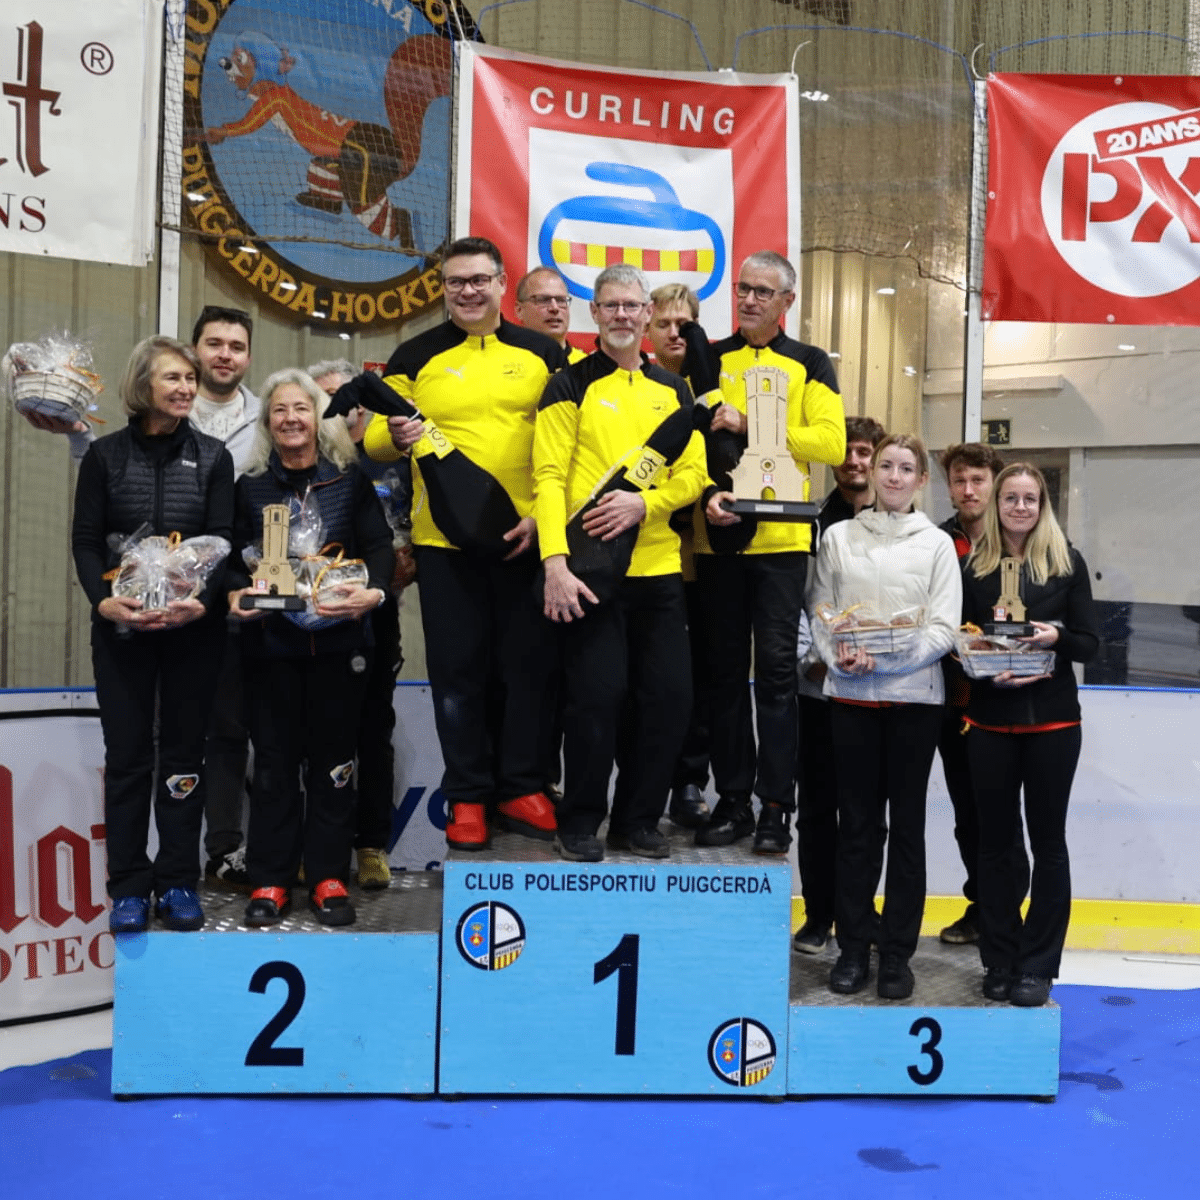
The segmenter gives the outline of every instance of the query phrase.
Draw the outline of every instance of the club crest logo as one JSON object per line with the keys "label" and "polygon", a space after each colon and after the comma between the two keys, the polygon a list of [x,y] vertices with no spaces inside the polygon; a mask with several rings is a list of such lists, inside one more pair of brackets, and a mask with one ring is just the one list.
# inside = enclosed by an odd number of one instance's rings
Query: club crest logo
{"label": "club crest logo", "polygon": [[354,770],[354,759],[331,768],[329,775],[334,787],[338,789],[346,787],[352,781]]}
{"label": "club crest logo", "polygon": [[728,1021],[719,1026],[710,1039],[708,1050],[709,1065],[718,1078],[733,1087],[751,1087],[765,1079],[773,1069],[776,1059],[776,1043],[770,1030],[760,1023],[749,1018],[736,1018]]}
{"label": "club crest logo", "polygon": [[479,37],[473,20],[457,0],[309,0],[301,12],[288,0],[189,0],[184,78],[183,210],[217,265],[257,294],[259,303],[294,321],[344,329],[401,323],[441,299],[437,261],[447,237],[453,39]]}
{"label": "club crest logo", "polygon": [[504,969],[516,961],[524,948],[526,935],[523,921],[516,911],[504,904],[494,901],[487,901],[474,906],[466,911],[459,921],[456,932],[456,944],[462,957],[471,965],[485,971]]}
{"label": "club crest logo", "polygon": [[195,790],[199,782],[199,774],[193,773],[191,774],[178,774],[167,777],[165,782],[169,795],[173,798],[179,800],[185,799]]}

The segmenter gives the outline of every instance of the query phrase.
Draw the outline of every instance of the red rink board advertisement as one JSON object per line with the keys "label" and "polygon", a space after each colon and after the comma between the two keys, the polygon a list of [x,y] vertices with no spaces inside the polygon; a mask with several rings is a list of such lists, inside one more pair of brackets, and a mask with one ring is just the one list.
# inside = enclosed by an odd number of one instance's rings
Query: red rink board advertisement
{"label": "red rink board advertisement", "polygon": [[988,77],[989,170],[982,309],[986,319],[1111,324],[1200,325],[1200,78],[1003,74]]}
{"label": "red rink board advertisement", "polygon": [[[715,336],[734,327],[730,285],[743,258],[753,251],[772,248],[797,264],[799,248],[799,169],[796,79],[790,76],[622,71],[546,60],[464,43],[460,48],[458,152],[456,171],[455,234],[487,236],[501,248],[509,280],[504,313],[512,317],[516,279],[537,264],[557,268],[577,301],[590,301],[595,277],[605,266],[624,261],[645,270],[652,287],[684,281],[700,295],[703,321]],[[593,329],[585,303],[576,303],[571,317],[574,333]],[[794,306],[788,315],[790,334],[798,318]],[[590,336],[572,340],[590,349]]]}
{"label": "red rink board advertisement", "polygon": [[108,925],[102,779],[103,749],[99,720],[95,714],[52,711],[4,714],[0,722],[0,1023],[33,1016],[74,1011],[111,1002],[114,944]]}

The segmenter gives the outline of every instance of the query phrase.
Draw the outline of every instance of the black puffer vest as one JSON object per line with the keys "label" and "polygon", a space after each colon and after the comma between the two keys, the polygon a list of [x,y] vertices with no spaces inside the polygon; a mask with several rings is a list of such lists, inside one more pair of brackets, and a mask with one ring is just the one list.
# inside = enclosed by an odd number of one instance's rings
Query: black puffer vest
{"label": "black puffer vest", "polygon": [[149,521],[155,534],[165,536],[177,531],[184,538],[200,535],[207,530],[207,501],[213,473],[224,446],[220,441],[196,431],[185,418],[165,440],[170,444],[165,458],[155,459],[148,447],[147,437],[135,416],[125,430],[95,442],[92,450],[104,460],[109,492],[108,515],[111,531],[128,535]]}

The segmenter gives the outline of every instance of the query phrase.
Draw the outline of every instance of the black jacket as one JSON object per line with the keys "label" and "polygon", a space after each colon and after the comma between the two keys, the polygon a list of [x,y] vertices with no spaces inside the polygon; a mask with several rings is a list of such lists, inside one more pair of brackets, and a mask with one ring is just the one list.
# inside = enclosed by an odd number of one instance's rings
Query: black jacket
{"label": "black jacket", "polygon": [[[1079,720],[1081,715],[1072,663],[1089,661],[1099,649],[1099,623],[1092,597],[1087,567],[1077,549],[1070,548],[1072,570],[1069,576],[1053,577],[1041,586],[1033,583],[1022,566],[1020,596],[1026,607],[1026,620],[1060,624],[1052,678],[1012,689],[995,686],[990,680],[972,680],[968,717],[984,726],[1029,725]],[[964,619],[980,626],[993,619],[993,607],[1000,594],[1000,569],[978,580],[969,566],[964,569]]]}
{"label": "black jacket", "polygon": [[[165,536],[177,531],[183,539],[204,534],[232,538],[233,496],[233,461],[221,441],[200,433],[184,418],[170,434],[152,437],[143,432],[139,418],[133,417],[125,428],[94,441],[82,461],[77,482],[72,530],[72,548],[79,580],[93,608],[112,593],[104,572],[118,565],[120,557],[106,542],[110,534],[130,535],[147,522],[155,535]],[[221,586],[222,570],[215,571],[199,598],[208,607]]]}
{"label": "black jacket", "polygon": [[[355,463],[344,473],[323,457],[309,473],[289,472],[284,469],[273,451],[266,471],[257,477],[244,474],[238,479],[234,547],[227,576],[229,590],[250,586],[250,576],[241,553],[245,547],[262,539],[262,507],[272,503],[287,503],[294,497],[302,499],[309,485],[323,520],[323,541],[340,543],[347,558],[361,558],[366,563],[370,587],[379,587],[387,595],[394,567],[391,533],[379,498],[366,474]],[[241,626],[243,649],[252,656],[293,657],[353,650],[373,643],[370,620],[346,620],[323,628],[303,629],[281,614],[275,613]]]}

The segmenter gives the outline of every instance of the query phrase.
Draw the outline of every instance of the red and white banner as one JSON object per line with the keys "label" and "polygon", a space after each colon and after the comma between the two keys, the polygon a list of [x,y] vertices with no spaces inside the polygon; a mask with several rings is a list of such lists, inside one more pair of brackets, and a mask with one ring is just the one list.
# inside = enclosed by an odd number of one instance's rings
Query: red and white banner
{"label": "red and white banner", "polygon": [[[484,235],[501,247],[510,283],[537,264],[560,270],[573,297],[590,301],[595,276],[606,266],[623,261],[643,268],[653,286],[684,281],[701,297],[703,322],[715,337],[733,329],[732,286],[742,259],[756,250],[773,249],[797,264],[799,248],[799,179],[798,94],[795,76],[627,71],[547,60],[465,43],[460,45],[459,138],[456,171],[455,236]],[[571,318],[574,331],[594,330],[585,305],[577,304]],[[796,306],[788,314],[789,333],[797,333]],[[505,297],[505,314],[512,316],[514,288]]]}
{"label": "red and white banner", "polygon": [[102,780],[103,746],[98,716],[93,713],[52,710],[6,713],[0,721],[0,1022],[79,1010],[111,1002],[114,947],[108,924]]}
{"label": "red and white banner", "polygon": [[0,89],[5,100],[0,128],[0,251],[141,266],[152,256],[155,236],[155,199],[158,169],[160,68],[163,37],[163,0],[106,0],[104,4],[48,3],[43,0],[0,0]]}
{"label": "red and white banner", "polygon": [[1200,78],[1005,74],[988,77],[989,170],[982,309],[987,319],[1113,324],[1200,325]]}

